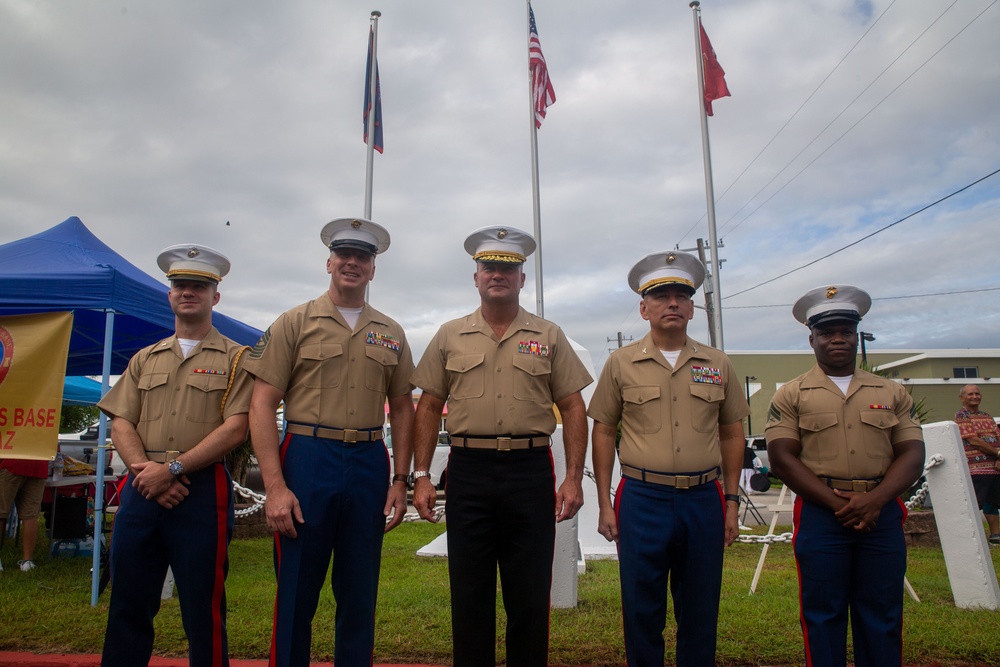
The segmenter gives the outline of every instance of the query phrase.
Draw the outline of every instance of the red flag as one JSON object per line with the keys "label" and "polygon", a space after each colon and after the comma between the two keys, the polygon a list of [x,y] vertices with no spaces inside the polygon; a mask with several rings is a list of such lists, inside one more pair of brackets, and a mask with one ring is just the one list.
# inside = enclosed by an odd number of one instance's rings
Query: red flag
{"label": "red flag", "polygon": [[712,101],[731,95],[725,80],[725,73],[718,61],[715,52],[703,27],[699,21],[701,48],[704,76],[704,105],[708,116],[713,116]]}
{"label": "red flag", "polygon": [[532,79],[532,95],[535,114],[535,127],[539,129],[546,114],[546,108],[556,102],[556,96],[548,75],[545,59],[541,49],[533,12],[529,3],[529,68]]}

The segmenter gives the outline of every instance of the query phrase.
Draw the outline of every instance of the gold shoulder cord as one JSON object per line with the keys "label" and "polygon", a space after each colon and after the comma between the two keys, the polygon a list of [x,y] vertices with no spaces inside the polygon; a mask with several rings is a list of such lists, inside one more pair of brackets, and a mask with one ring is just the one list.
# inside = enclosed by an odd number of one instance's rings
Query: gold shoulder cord
{"label": "gold shoulder cord", "polygon": [[242,355],[245,351],[251,349],[249,346],[242,346],[237,353],[233,361],[226,389],[221,401],[220,408],[220,416],[224,419],[224,409],[236,375],[237,366]]}

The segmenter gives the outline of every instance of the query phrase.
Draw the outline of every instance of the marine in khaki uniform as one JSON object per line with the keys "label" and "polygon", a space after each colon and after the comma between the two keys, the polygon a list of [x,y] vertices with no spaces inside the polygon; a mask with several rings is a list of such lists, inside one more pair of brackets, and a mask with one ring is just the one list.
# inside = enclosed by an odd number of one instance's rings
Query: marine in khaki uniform
{"label": "marine in khaki uniform", "polygon": [[[335,661],[338,667],[370,666],[374,647],[375,614],[383,534],[400,523],[406,512],[406,482],[412,458],[411,440],[414,409],[409,378],[413,368],[411,353],[401,326],[365,302],[365,290],[375,274],[375,256],[389,248],[389,233],[381,226],[365,219],[345,218],[329,222],[320,235],[329,252],[326,271],[331,275],[328,292],[279,316],[250,353],[245,368],[255,378],[250,415],[252,439],[266,489],[266,522],[275,533],[276,596],[270,665],[305,666],[310,662],[311,626],[333,554],[331,585],[336,602]],[[395,473],[390,484],[389,460],[383,432],[387,399],[393,442]],[[274,414],[283,400],[287,427],[280,441]]]}
{"label": "marine in khaki uniform", "polygon": [[849,285],[833,285],[810,290],[793,307],[794,318],[809,327],[809,340],[818,362],[810,371],[779,387],[771,404],[765,430],[771,470],[796,494],[794,517],[794,549],[799,573],[801,616],[807,666],[842,666],[848,662],[846,646],[848,615],[852,626],[855,666],[876,667],[901,664],[903,595],[906,555],[903,528],[907,510],[898,497],[920,477],[925,456],[921,429],[914,416],[912,399],[900,384],[856,368],[859,320],[870,310],[871,298],[866,292]]}
{"label": "marine in khaki uniform", "polygon": [[131,472],[116,515],[111,548],[111,602],[101,665],[129,667],[148,664],[154,640],[153,618],[159,609],[161,591],[168,565],[174,574],[192,667],[228,665],[225,583],[234,517],[232,481],[222,461],[225,454],[246,440],[252,381],[241,369],[243,347],[220,334],[211,324],[212,309],[221,299],[216,286],[231,268],[228,259],[208,247],[187,244],[169,247],[159,255],[158,264],[170,281],[169,302],[175,316],[175,335],[141,350],[131,359],[125,372],[97,406],[113,419],[111,433],[117,452]]}
{"label": "marine in khaki uniform", "polygon": [[[447,532],[455,667],[493,667],[496,663],[496,582],[498,565],[507,619],[506,664],[527,667],[547,665],[549,601],[556,522],[572,518],[583,503],[582,476],[587,441],[585,407],[579,391],[593,380],[559,327],[520,308],[519,294],[524,282],[523,263],[536,247],[532,237],[512,227],[488,227],[469,235],[464,247],[476,261],[474,280],[481,298],[481,307],[470,315],[444,324],[430,342],[412,379],[423,390],[416,416],[414,505],[422,517],[432,521],[436,495],[428,471],[435,446],[441,416],[446,400],[452,445],[447,472]],[[561,412],[567,476],[557,490],[549,437],[556,427],[553,403]]]}
{"label": "marine in khaki uniform", "polygon": [[[650,323],[650,332],[639,341],[614,352],[604,366],[587,412],[593,420],[593,462],[600,509],[598,532],[618,545],[626,656],[628,666],[664,665],[664,633],[669,578],[677,622],[676,664],[681,667],[714,665],[724,546],[730,545],[738,534],[738,484],[745,447],[742,420],[750,412],[742,387],[726,354],[688,338],[687,327],[694,314],[693,296],[706,277],[700,260],[681,251],[651,254],[633,266],[627,283],[640,297],[640,315]],[[610,485],[615,458],[617,425],[621,424],[620,456],[622,479],[612,504]]]}

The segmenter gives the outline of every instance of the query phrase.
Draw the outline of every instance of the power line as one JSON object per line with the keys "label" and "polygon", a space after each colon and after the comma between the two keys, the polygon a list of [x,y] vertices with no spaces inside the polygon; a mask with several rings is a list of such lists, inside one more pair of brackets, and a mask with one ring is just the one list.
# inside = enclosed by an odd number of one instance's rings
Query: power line
{"label": "power line", "polygon": [[788,186],[831,149],[842,139],[870,115],[883,103],[904,85],[945,48],[999,0],[995,0],[978,14],[930,56],[917,68],[887,94],[867,112],[859,118],[828,146],[809,162],[790,179],[762,202],[742,220],[729,231],[735,230],[740,224],[753,215]]}
{"label": "power line", "polygon": [[767,280],[748,288],[724,297],[727,299],[753,290],[808,267],[841,252],[909,219],[929,209],[999,173],[1000,168],[963,187],[881,228],[821,257]]}
{"label": "power line", "polygon": [[[891,61],[847,104],[796,155],[743,205],[723,223],[723,229],[732,223],[739,213],[745,208],[795,162],[804,153],[853,106],[897,62],[959,1],[953,0],[952,4],[943,11]],[[733,226],[729,231],[732,232],[753,215],[758,209],[786,187],[782,186],[749,214]],[[885,101],[887,96],[874,106],[857,122],[849,128],[848,132],[853,129],[856,125]],[[818,155],[817,159],[847,135],[846,131]],[[803,169],[785,184],[786,186],[802,173]],[[812,165],[816,159],[807,163],[806,168]],[[914,73],[924,66],[920,65]]]}
{"label": "power line", "polygon": [[[873,297],[873,301],[892,300],[901,300],[906,299],[969,294],[996,291],[1000,291],[1000,287],[987,288],[928,293],[883,297]],[[764,305],[732,306],[728,307],[729,310],[742,309],[783,308],[790,308],[794,305],[790,303],[786,304],[770,304]]]}

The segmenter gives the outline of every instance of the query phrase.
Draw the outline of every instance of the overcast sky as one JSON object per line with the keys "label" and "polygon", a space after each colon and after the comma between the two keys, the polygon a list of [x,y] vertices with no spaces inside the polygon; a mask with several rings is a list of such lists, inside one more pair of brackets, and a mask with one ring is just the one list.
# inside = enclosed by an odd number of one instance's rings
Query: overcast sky
{"label": "overcast sky", "polygon": [[[185,242],[209,244],[231,257],[234,269],[221,285],[221,310],[263,330],[281,312],[322,293],[328,284],[319,230],[329,219],[363,214],[366,154],[361,121],[369,13],[378,8],[385,153],[375,156],[373,219],[389,229],[393,245],[378,261],[370,301],[405,327],[417,359],[439,324],[478,307],[464,237],[479,227],[502,224],[532,230],[526,7],[521,0],[347,2],[232,0],[42,2],[3,0],[0,17],[0,244],[36,233],[75,215],[121,255],[158,278],[155,257],[164,246]],[[1000,174],[831,257],[758,288],[746,290],[845,247],[1000,168],[1000,14],[995,0],[794,0],[704,0],[701,16],[732,90],[709,120],[719,236],[725,349],[807,349],[806,331],[790,317],[790,304],[807,289],[837,281],[858,284],[876,299],[861,327],[878,338],[868,349],[996,347],[1000,326]],[[708,239],[692,13],[685,1],[671,0],[536,0],[533,5],[557,100],[538,133],[546,316],[589,349],[599,369],[617,332],[636,339],[649,330],[625,281],[629,268],[644,255]],[[522,305],[535,309],[534,265],[529,261]],[[689,332],[707,343],[705,313],[699,310]]]}

